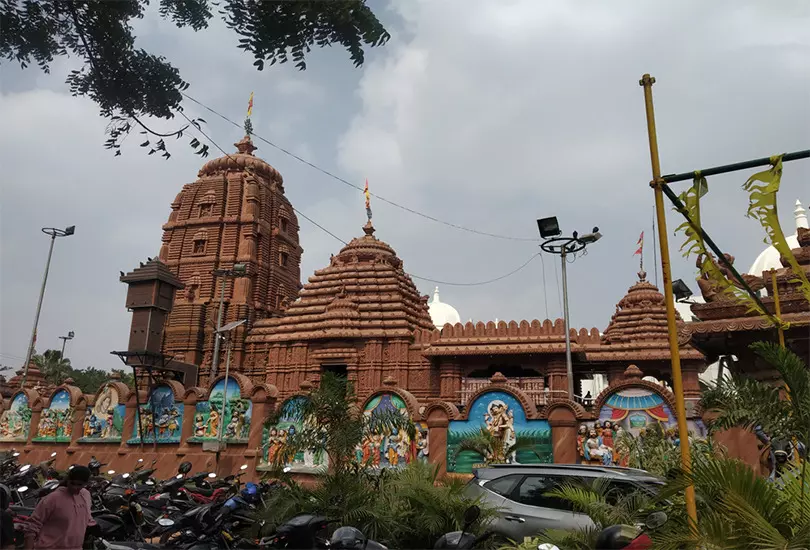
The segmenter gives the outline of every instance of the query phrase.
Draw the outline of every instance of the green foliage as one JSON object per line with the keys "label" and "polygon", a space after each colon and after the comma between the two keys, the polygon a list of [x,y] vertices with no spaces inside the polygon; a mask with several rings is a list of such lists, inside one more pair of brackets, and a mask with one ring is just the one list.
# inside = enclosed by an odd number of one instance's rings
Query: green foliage
{"label": "green foliage", "polygon": [[[617,453],[628,459],[628,467],[642,469],[659,476],[666,476],[680,468],[681,459],[679,446],[675,444],[673,436],[677,434],[669,433],[661,424],[653,424],[646,428],[636,437],[627,431],[622,431],[616,441],[616,447]],[[710,438],[704,439],[690,437],[690,447],[693,460],[701,460],[706,458],[723,456],[725,451]]]}
{"label": "green foliage", "polygon": [[745,464],[737,460],[717,459],[694,464],[692,476],[682,475],[668,484],[661,497],[680,495],[689,480],[695,485],[698,513],[697,538],[693,536],[681,501],[673,504],[668,512],[670,518],[663,528],[652,534],[655,548],[665,550],[696,549],[797,549],[810,547],[810,516],[807,503],[800,496],[810,482],[810,478],[797,469],[785,475],[775,484],[758,475]]}
{"label": "green foliage", "polygon": [[810,441],[810,371],[799,356],[789,350],[773,343],[758,342],[750,346],[756,353],[777,370],[784,384],[789,400],[782,399],[780,395],[781,389],[746,377],[738,376],[722,380],[714,387],[703,392],[702,403],[704,409],[716,413],[717,417],[708,425],[711,430],[723,430],[734,427],[753,429],[758,426],[772,439],[795,440],[806,443]]}
{"label": "green foliage", "polygon": [[[356,465],[346,471],[319,475],[316,487],[308,488],[291,481],[281,490],[273,494],[261,514],[271,528],[299,513],[318,513],[337,521],[339,525],[347,525],[357,527],[368,537],[392,548],[432,548],[437,539],[446,532],[462,529],[465,509],[477,502],[464,495],[464,482],[453,479],[437,479],[437,468],[415,460],[402,470],[373,472]],[[483,509],[479,526],[492,516],[492,510]]]}
{"label": "green foliage", "polygon": [[[637,523],[651,506],[663,506],[670,519],[661,528],[651,533],[654,548],[663,550],[810,549],[810,500],[806,495],[810,479],[804,460],[799,468],[787,466],[778,480],[769,481],[740,461],[727,458],[709,442],[692,441],[692,466],[689,474],[677,467],[679,459],[677,448],[662,429],[652,428],[639,437],[619,440],[630,459],[630,465],[666,474],[669,480],[656,499],[639,492],[611,503],[601,498],[598,491],[565,487],[550,494],[573,502],[574,508],[588,514],[597,526]],[[797,355],[774,344],[758,343],[751,347],[780,373],[790,400],[780,399],[779,389],[741,377],[733,378],[705,391],[702,406],[718,415],[710,427],[715,430],[736,427],[754,428],[758,426],[773,438],[807,440],[810,425],[810,373]],[[546,532],[540,538],[525,542],[523,548],[538,542],[552,542],[561,548],[592,549],[598,530],[580,532]],[[685,489],[690,484],[695,488],[698,522],[694,532],[685,511]]]}
{"label": "green foliage", "polygon": [[[79,387],[85,394],[94,394],[100,389],[102,385],[111,379],[109,372],[91,366],[84,369],[77,369],[72,366],[69,358],[63,358],[59,350],[46,350],[42,355],[36,354],[32,356],[32,360],[40,370],[46,380],[53,385],[61,385],[67,378],[72,378],[75,386]],[[133,375],[125,373],[122,369],[113,369],[113,373],[117,372],[121,377],[121,381],[133,388]]]}
{"label": "green foliage", "polygon": [[[149,0],[130,0],[71,2],[59,0],[0,0],[0,58],[18,62],[23,69],[34,63],[47,74],[55,58],[69,56],[82,62],[81,68],[70,72],[66,80],[74,96],[88,96],[98,104],[102,115],[110,119],[106,147],[120,154],[120,143],[135,128],[157,139],[154,144],[149,137],[141,146],[149,148],[149,155],[160,151],[165,158],[171,157],[162,138],[181,138],[191,124],[199,129],[202,119],[188,119],[182,112],[183,93],[189,86],[167,59],[139,48],[133,30],[132,21],[143,18]],[[285,63],[291,59],[298,69],[306,69],[305,55],[313,47],[344,46],[356,67],[364,63],[364,48],[382,45],[391,37],[363,0],[321,0],[317,2],[220,0],[160,0],[158,8],[160,16],[171,21],[179,28],[189,27],[196,31],[205,30],[213,16],[213,5],[226,25],[240,37],[238,47],[253,55],[256,68],[261,71],[266,64]],[[142,121],[151,117],[169,120],[179,113],[188,122],[175,131],[160,134]],[[207,146],[192,138],[191,146],[202,156],[207,155]]]}
{"label": "green foliage", "polygon": [[117,375],[122,383],[126,385],[131,388],[134,388],[134,377],[131,371],[126,371],[123,369],[112,369],[111,371],[112,375]]}
{"label": "green foliage", "polygon": [[319,385],[310,393],[309,398],[287,403],[291,407],[296,407],[294,411],[279,411],[266,421],[266,426],[272,426],[278,423],[280,414],[285,413],[304,420],[302,429],[290,435],[275,456],[275,466],[280,469],[293,460],[296,454],[311,450],[325,452],[328,456],[330,468],[338,475],[357,468],[355,450],[367,434],[385,432],[394,429],[407,432],[412,440],[415,436],[415,426],[409,417],[402,415],[395,411],[378,412],[373,415],[364,415],[356,408],[353,387],[345,378],[326,371],[322,376]]}

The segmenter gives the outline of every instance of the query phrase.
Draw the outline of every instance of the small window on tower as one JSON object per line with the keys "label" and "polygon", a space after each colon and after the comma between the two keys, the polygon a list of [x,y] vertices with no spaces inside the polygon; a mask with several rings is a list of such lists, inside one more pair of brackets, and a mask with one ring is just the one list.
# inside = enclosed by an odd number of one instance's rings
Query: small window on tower
{"label": "small window on tower", "polygon": [[282,266],[287,266],[288,262],[288,253],[284,252],[280,252],[279,255],[279,265]]}
{"label": "small window on tower", "polygon": [[286,218],[281,218],[280,221],[281,231],[285,232],[285,234],[288,230],[288,222]]}
{"label": "small window on tower", "polygon": [[213,204],[207,203],[209,204],[200,204],[199,207],[199,217],[209,217],[212,215],[213,209]]}
{"label": "small window on tower", "polygon": [[202,239],[198,239],[194,241],[193,246],[193,253],[196,254],[204,254],[205,252],[206,245],[206,241]]}

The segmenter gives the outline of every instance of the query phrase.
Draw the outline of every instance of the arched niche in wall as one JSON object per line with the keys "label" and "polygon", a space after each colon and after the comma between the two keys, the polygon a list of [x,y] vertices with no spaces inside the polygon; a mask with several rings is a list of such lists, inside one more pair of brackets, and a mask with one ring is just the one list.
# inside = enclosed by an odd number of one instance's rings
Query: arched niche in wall
{"label": "arched niche in wall", "polygon": [[290,437],[312,428],[315,424],[312,419],[306,418],[305,410],[310,398],[307,394],[301,393],[290,397],[284,401],[276,412],[268,420],[263,429],[259,462],[256,470],[265,471],[273,470],[277,466],[282,466],[290,472],[299,473],[314,473],[325,469],[328,465],[328,458],[325,452],[315,449],[299,452],[283,464],[277,464],[277,457]]}
{"label": "arched niche in wall", "polygon": [[140,403],[139,410],[136,410],[131,437],[126,443],[131,444],[140,444],[141,440],[140,435],[142,429],[144,443],[179,443],[181,438],[183,419],[185,413],[183,401],[184,389],[181,383],[172,380],[162,382],[154,386],[144,402]]}
{"label": "arched niche in wall", "polygon": [[187,440],[191,443],[201,443],[207,441],[218,441],[221,433],[224,443],[247,444],[249,437],[253,406],[249,398],[254,384],[246,377],[239,374],[231,374],[227,379],[223,376],[216,379],[209,387],[205,401],[196,402],[194,414],[194,429],[192,437]]}
{"label": "arched niche in wall", "polygon": [[408,392],[390,386],[372,393],[363,405],[363,413],[370,424],[375,415],[392,413],[399,414],[413,422],[415,428],[413,437],[405,430],[393,427],[387,427],[374,430],[368,430],[360,444],[355,451],[355,458],[359,464],[367,464],[374,468],[402,468],[414,460],[427,460],[429,449],[429,439],[427,423],[420,421],[417,400]]}
{"label": "arched niche in wall", "polygon": [[[528,415],[524,406],[526,399],[519,391],[504,386],[484,389],[473,396],[463,418],[450,421],[447,436],[447,472],[470,473],[474,467],[488,463],[549,463],[553,462],[551,428],[549,422],[543,419],[536,419],[536,411],[532,411]],[[463,448],[474,442],[484,446],[486,450],[484,455],[475,451]],[[510,452],[510,448],[519,443],[528,447],[515,452]]]}
{"label": "arched niche in wall", "polygon": [[126,412],[126,403],[131,391],[126,385],[120,382],[108,382],[101,386],[96,394],[92,405],[87,406],[82,424],[82,436],[77,440],[81,443],[120,443],[123,435],[123,429]]}
{"label": "arched niche in wall", "polygon": [[[627,460],[616,445],[623,432],[636,436],[653,426],[659,426],[673,441],[676,437],[676,423],[674,397],[670,391],[658,383],[642,379],[643,373],[634,365],[630,365],[624,372],[624,376],[601,392],[595,401],[593,411],[598,417],[594,422],[581,424],[578,429],[577,440],[578,461],[584,463],[607,465],[615,464],[627,466]],[[704,431],[701,421],[698,431]]]}
{"label": "arched niche in wall", "polygon": [[37,432],[31,440],[35,442],[64,443],[70,443],[72,439],[72,432],[74,420],[74,412],[80,400],[85,401],[81,390],[69,384],[73,381],[69,381],[54,390],[51,394],[47,405],[41,412]]}
{"label": "arched niche in wall", "polygon": [[0,442],[27,442],[29,436],[32,413],[32,406],[39,397],[36,393],[30,390],[20,390],[10,398],[7,406],[0,416]]}

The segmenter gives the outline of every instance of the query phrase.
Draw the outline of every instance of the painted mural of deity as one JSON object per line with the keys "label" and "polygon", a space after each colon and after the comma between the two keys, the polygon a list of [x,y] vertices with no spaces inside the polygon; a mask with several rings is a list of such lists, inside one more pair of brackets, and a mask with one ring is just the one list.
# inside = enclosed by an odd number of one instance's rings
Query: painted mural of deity
{"label": "painted mural of deity", "polygon": [[121,442],[125,412],[125,405],[119,404],[119,397],[117,389],[112,385],[106,385],[98,396],[94,405],[86,410],[82,428],[82,436],[78,442],[111,443]]}
{"label": "painted mural of deity", "polygon": [[233,378],[228,377],[226,385],[226,379],[219,380],[212,389],[207,401],[198,402],[195,409],[193,437],[189,438],[189,442],[217,441],[221,435],[223,441],[230,443],[247,443],[249,436],[252,413],[252,401],[242,398],[238,382]]}
{"label": "painted mural of deity", "polygon": [[140,409],[136,413],[132,438],[127,441],[131,444],[140,444],[140,431],[143,430],[143,443],[180,443],[184,410],[184,404],[175,402],[174,390],[168,386],[162,385],[154,387],[147,403],[140,405]]}
{"label": "painted mural of deity", "polygon": [[[278,420],[275,424],[265,425],[263,431],[261,451],[258,470],[271,470],[276,465],[278,456],[282,452],[289,438],[306,429],[311,429],[314,425],[314,419],[304,419],[303,410],[308,398],[301,396],[297,396],[287,400],[282,404]],[[314,449],[297,453],[284,463],[293,472],[304,472],[309,473],[324,469],[328,464],[328,457],[322,449]]]}
{"label": "painted mural of deity", "polygon": [[[475,466],[488,462],[504,460],[508,463],[521,463],[525,464],[553,462],[552,453],[551,428],[547,420],[527,420],[525,412],[519,402],[511,394],[500,391],[492,391],[480,395],[468,406],[468,419],[451,421],[448,430],[447,442],[448,472],[470,473]],[[458,450],[459,445],[466,439],[480,438],[485,433],[493,446],[498,446],[491,451],[493,456],[486,457],[470,450]],[[529,446],[516,452],[511,450],[518,443],[525,443]]]}
{"label": "painted mural of deity", "polygon": [[37,433],[33,441],[61,442],[70,443],[72,432],[73,409],[70,402],[70,395],[68,391],[63,389],[58,391],[52,397],[49,406],[41,412]]}
{"label": "painted mural of deity", "polygon": [[5,442],[27,442],[29,434],[32,412],[27,398],[24,393],[18,393],[13,399],[9,408],[0,415],[0,441]]}
{"label": "painted mural of deity", "polygon": [[[366,433],[362,442],[356,449],[355,460],[361,464],[366,464],[376,468],[403,468],[414,460],[427,460],[429,447],[427,426],[423,423],[416,423],[414,435],[412,439],[407,431],[395,428],[387,429],[377,432],[370,432]],[[368,402],[364,410],[364,414],[369,419],[382,412],[393,412],[398,413],[407,418],[409,414],[405,403],[397,394],[385,393],[376,396]]]}

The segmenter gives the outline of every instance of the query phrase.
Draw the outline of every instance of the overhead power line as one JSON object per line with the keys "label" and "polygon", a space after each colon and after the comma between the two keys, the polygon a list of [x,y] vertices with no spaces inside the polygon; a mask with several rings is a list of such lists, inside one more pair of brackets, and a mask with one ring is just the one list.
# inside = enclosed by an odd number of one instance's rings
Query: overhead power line
{"label": "overhead power line", "polygon": [[[412,278],[429,282],[451,286],[479,286],[493,283],[507,278],[519,272],[531,263],[533,259],[540,255],[540,253],[535,253],[519,267],[505,274],[495,278],[483,281],[475,282],[455,282],[443,281],[427,277],[423,277],[409,273],[407,274]],[[330,236],[345,245],[349,243],[293,207],[294,211],[305,219]],[[201,129],[195,126],[200,133],[217,149],[229,159],[234,160],[220,145]],[[191,123],[191,120],[181,111],[179,113]]]}
{"label": "overhead power line", "polygon": [[[471,228],[443,220],[370,192],[372,196],[381,201],[407,212],[449,227],[474,234],[505,240],[528,242],[540,242],[537,238],[516,237],[497,234]],[[272,147],[331,178],[358,191],[364,191],[364,187],[355,184],[315,164],[276,144],[252,131],[253,136]],[[238,128],[243,128],[240,124],[184,92],[183,94],[186,98]]]}

